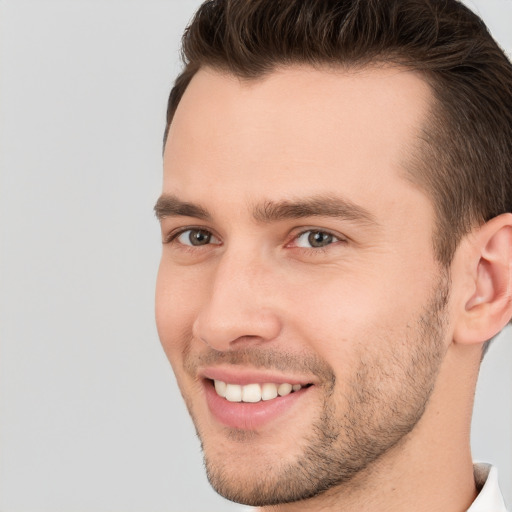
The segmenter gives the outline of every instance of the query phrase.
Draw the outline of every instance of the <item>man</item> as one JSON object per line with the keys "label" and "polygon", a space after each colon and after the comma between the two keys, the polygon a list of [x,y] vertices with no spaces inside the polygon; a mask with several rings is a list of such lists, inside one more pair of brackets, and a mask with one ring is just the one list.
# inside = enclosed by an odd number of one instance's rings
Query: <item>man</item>
{"label": "man", "polygon": [[163,193],[154,207],[162,227],[163,251],[157,286],[156,311],[159,334],[202,443],[209,480],[219,493],[231,500],[268,510],[407,511],[505,511],[497,486],[495,469],[472,465],[469,443],[471,410],[480,361],[488,342],[512,317],[512,66],[476,16],[455,0],[213,0],[202,5],[182,40],[186,65],[170,95],[164,155]]}

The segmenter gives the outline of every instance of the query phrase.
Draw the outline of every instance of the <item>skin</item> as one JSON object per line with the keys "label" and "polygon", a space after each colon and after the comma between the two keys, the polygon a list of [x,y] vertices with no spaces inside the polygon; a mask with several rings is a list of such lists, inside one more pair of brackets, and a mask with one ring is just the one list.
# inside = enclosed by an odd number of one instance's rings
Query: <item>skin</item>
{"label": "skin", "polygon": [[[156,316],[159,335],[201,439],[211,483],[228,498],[274,510],[421,510],[465,511],[476,496],[469,445],[469,428],[473,396],[484,337],[493,329],[467,313],[486,301],[493,287],[479,288],[477,281],[487,270],[476,265],[490,234],[470,237],[461,244],[450,269],[441,269],[433,253],[434,216],[431,200],[405,177],[408,160],[432,99],[428,87],[416,74],[392,67],[344,71],[293,67],[277,70],[262,79],[248,82],[207,69],[199,70],[183,96],[170,129],[165,150],[163,192],[159,213],[164,244],[156,292]],[[246,372],[255,369],[313,384],[294,406],[263,426],[235,430],[217,422],[207,407],[201,370],[207,366]],[[308,212],[267,215],[272,204],[306,203]],[[311,229],[333,236],[323,248],[309,246]],[[190,228],[211,236],[205,245],[190,246]],[[332,215],[324,204],[344,200],[344,215]],[[172,197],[198,207],[186,210],[168,198]]]}

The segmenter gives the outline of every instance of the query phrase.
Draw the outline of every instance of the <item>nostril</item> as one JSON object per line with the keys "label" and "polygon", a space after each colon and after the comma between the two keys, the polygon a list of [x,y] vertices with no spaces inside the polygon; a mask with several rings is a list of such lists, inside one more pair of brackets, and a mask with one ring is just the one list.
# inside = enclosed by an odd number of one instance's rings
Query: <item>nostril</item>
{"label": "nostril", "polygon": [[204,337],[200,336],[199,335],[199,339],[205,344],[211,348],[213,348]]}
{"label": "nostril", "polygon": [[278,337],[281,331],[281,321],[279,316],[273,309],[263,308],[257,304],[250,303],[249,299],[239,300],[235,303],[227,299],[222,301],[222,294],[215,293],[209,302],[205,304],[197,314],[192,327],[192,334],[205,345],[211,348],[222,352],[232,350],[235,345],[239,347],[246,344],[257,344],[274,340]]}

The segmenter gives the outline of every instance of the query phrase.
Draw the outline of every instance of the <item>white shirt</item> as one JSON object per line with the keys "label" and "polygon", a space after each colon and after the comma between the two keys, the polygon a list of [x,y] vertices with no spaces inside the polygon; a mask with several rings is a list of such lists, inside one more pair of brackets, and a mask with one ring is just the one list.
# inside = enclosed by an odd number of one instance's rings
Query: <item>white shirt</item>
{"label": "white shirt", "polygon": [[474,470],[475,480],[477,487],[480,491],[477,497],[467,512],[507,512],[498,483],[498,474],[497,469],[488,464],[479,463],[474,465]]}

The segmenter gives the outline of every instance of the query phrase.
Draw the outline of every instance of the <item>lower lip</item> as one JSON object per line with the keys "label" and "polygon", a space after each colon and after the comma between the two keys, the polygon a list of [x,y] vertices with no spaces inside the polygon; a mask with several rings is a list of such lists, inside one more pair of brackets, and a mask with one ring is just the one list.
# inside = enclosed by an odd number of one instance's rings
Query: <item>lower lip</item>
{"label": "lower lip", "polygon": [[277,419],[290,410],[308,391],[310,387],[304,388],[285,396],[266,401],[260,401],[256,403],[234,402],[230,402],[216,394],[212,381],[205,381],[205,390],[207,403],[211,413],[215,419],[224,425],[232,428],[246,430],[254,430],[260,428]]}

